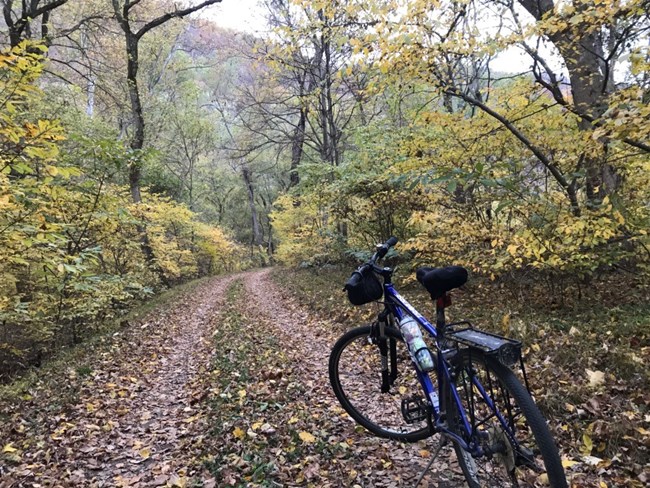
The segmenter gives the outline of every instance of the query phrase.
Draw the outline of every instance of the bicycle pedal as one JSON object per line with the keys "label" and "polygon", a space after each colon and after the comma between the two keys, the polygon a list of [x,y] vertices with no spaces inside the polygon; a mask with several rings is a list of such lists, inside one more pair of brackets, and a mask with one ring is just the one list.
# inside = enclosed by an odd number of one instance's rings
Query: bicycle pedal
{"label": "bicycle pedal", "polygon": [[411,424],[423,421],[428,420],[430,413],[429,407],[423,398],[414,395],[413,397],[405,398],[401,400],[401,409],[403,417],[406,423]]}

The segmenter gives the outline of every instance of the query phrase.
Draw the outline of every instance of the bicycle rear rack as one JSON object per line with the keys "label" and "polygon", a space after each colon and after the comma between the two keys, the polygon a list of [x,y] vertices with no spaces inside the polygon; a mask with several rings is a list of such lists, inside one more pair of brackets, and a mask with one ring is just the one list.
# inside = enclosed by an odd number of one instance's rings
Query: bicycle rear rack
{"label": "bicycle rear rack", "polygon": [[470,326],[462,329],[446,332],[445,339],[473,349],[477,349],[487,356],[493,357],[499,361],[503,365],[510,367],[520,361],[521,357],[522,342],[474,328]]}

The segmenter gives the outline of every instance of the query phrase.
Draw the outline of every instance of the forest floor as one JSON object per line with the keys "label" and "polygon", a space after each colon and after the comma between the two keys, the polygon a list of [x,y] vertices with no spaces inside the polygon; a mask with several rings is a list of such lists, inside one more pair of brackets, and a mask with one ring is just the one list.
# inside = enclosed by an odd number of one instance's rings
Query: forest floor
{"label": "forest floor", "polygon": [[[377,439],[355,424],[339,406],[329,386],[327,362],[331,345],[354,321],[367,319],[374,309],[344,307],[338,276],[298,273],[273,268],[206,280],[172,297],[135,322],[73,357],[0,390],[0,488],[37,486],[62,487],[237,486],[412,487],[437,447],[438,437],[408,445]],[[537,395],[552,421],[573,486],[644,486],[647,481],[649,427],[647,378],[634,372],[635,363],[647,361],[648,347],[633,343],[638,355],[616,363],[633,369],[623,382],[592,359],[579,364],[581,369],[566,374],[550,373],[548,355],[541,354],[549,336],[534,332],[531,372],[549,394]],[[447,488],[463,485],[451,448],[446,446],[419,486]],[[499,326],[519,323],[515,313],[498,317]],[[586,330],[563,334],[581,340],[586,341]]]}

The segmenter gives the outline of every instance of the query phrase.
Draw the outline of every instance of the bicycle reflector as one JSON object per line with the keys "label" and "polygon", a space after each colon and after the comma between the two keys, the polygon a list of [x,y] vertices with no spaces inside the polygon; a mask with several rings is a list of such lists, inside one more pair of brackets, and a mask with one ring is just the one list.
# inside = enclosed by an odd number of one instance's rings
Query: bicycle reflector
{"label": "bicycle reflector", "polygon": [[462,345],[482,351],[485,355],[493,357],[502,364],[509,367],[517,363],[521,356],[522,342],[494,334],[471,328],[451,332],[446,335],[447,339],[454,341]]}

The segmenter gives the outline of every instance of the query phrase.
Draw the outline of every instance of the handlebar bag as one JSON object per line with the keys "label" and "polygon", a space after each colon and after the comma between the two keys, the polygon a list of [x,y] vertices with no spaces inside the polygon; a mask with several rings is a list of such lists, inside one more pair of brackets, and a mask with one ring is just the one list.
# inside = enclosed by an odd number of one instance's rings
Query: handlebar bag
{"label": "handlebar bag", "polygon": [[371,267],[363,267],[353,273],[346,283],[344,288],[347,292],[348,298],[353,305],[363,305],[380,299],[383,295],[383,288],[379,280],[373,271]]}

